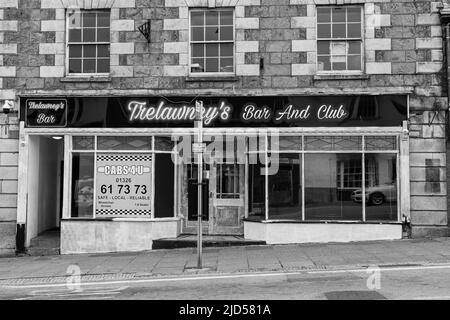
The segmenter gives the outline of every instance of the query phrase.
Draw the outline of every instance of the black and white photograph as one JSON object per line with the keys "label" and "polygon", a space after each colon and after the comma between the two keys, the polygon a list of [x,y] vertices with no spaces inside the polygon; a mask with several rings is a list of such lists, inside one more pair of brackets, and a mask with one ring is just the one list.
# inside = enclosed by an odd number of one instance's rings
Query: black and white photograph
{"label": "black and white photograph", "polygon": [[286,308],[302,301],[450,300],[450,119],[450,0],[11,0],[0,0],[0,301],[17,304],[16,300],[146,301],[150,307],[165,311],[167,319],[275,319]]}

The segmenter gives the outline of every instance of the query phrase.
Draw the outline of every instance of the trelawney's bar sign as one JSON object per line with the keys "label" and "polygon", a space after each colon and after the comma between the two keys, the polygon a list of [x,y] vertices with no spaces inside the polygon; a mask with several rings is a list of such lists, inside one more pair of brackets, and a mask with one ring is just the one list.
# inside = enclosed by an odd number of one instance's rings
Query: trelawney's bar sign
{"label": "trelawney's bar sign", "polygon": [[30,99],[26,101],[27,125],[31,127],[65,127],[67,124],[67,99],[57,99],[35,100]]}
{"label": "trelawney's bar sign", "polygon": [[181,96],[163,97],[159,96],[145,97],[70,97],[58,99],[39,98],[35,97],[21,98],[21,121],[25,121],[28,127],[110,128],[192,128],[200,109],[205,127],[330,127],[401,126],[403,121],[407,119],[407,95],[361,95],[339,96],[293,96],[232,96],[228,97],[208,96],[191,97]]}
{"label": "trelawney's bar sign", "polygon": [[[273,111],[269,106],[259,106],[253,103],[249,103],[244,105],[240,114],[240,121],[247,123],[252,122],[272,122],[277,123],[288,122],[306,121],[313,117],[318,120],[337,121],[347,118],[349,114],[343,105],[322,105],[314,110],[311,105],[300,106],[291,104],[286,105],[280,110]],[[133,100],[128,103],[127,109],[129,113],[128,121],[131,123],[136,121],[143,122],[179,122],[194,121],[197,116],[197,106],[184,104],[178,105],[169,104],[164,100],[160,100],[155,105],[150,105],[145,101],[139,101]],[[203,118],[205,125],[211,125],[217,120],[225,122],[229,121],[232,116],[233,107],[223,100],[216,105],[203,106],[201,107]],[[197,101],[197,105],[201,105]]]}

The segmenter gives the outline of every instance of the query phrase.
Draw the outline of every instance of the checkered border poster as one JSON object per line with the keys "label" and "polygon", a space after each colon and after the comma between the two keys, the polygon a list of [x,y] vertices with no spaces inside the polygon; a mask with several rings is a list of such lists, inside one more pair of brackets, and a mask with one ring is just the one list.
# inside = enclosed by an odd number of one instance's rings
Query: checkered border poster
{"label": "checkered border poster", "polygon": [[98,154],[96,168],[96,216],[107,217],[151,217],[152,197],[152,155],[132,154]]}

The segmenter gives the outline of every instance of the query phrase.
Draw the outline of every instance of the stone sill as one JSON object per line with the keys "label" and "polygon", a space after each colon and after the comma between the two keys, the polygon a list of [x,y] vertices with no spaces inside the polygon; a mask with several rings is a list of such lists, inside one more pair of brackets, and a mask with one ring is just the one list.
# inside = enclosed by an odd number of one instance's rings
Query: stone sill
{"label": "stone sill", "polygon": [[61,78],[60,81],[61,82],[68,82],[66,83],[75,82],[111,82],[111,78],[102,76],[103,77],[72,77],[68,76],[70,77]]}
{"label": "stone sill", "polygon": [[188,76],[190,77],[186,77],[185,80],[187,82],[234,82],[238,81],[238,77],[234,76]]}
{"label": "stone sill", "polygon": [[314,81],[339,80],[368,80],[369,76],[365,74],[316,74],[318,75],[314,75]]}

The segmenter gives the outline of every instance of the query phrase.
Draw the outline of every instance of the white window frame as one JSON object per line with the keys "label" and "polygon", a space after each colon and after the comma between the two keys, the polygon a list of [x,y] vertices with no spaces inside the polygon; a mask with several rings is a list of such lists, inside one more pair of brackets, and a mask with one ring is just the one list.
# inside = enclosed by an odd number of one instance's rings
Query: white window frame
{"label": "white window frame", "polygon": [[[65,63],[66,75],[70,77],[78,77],[82,78],[91,77],[108,77],[110,74],[110,72],[106,73],[70,73],[69,64],[69,55],[70,57],[69,46],[71,44],[77,44],[75,43],[69,43],[69,13],[74,12],[81,12],[90,11],[94,12],[105,11],[109,13],[110,18],[110,22],[109,26],[110,30],[110,42],[92,42],[92,44],[99,45],[108,45],[111,50],[111,10],[102,10],[94,9],[96,10],[84,9],[67,9],[66,12],[66,48]],[[111,51],[109,57],[109,63],[111,69]],[[80,41],[80,45],[87,44]],[[95,58],[97,64],[97,56]]]}
{"label": "white window frame", "polygon": [[[236,73],[236,14],[236,10],[231,7],[225,7],[221,8],[216,8],[212,9],[204,8],[197,8],[189,10],[188,21],[189,19],[189,37],[188,50],[189,76],[194,77],[211,77],[234,76]],[[233,47],[233,72],[192,72],[192,43],[207,43],[207,41],[192,42],[192,31],[191,16],[192,12],[205,12],[207,11],[231,11],[233,18],[233,32],[232,30],[233,37],[233,41],[223,41],[219,40],[215,41],[211,41],[210,43],[215,43],[219,44],[224,43],[232,43]]]}
{"label": "white window frame", "polygon": [[[364,5],[346,5],[340,6],[332,5],[320,6],[316,6],[316,45],[317,49],[316,54],[316,73],[320,75],[325,75],[346,74],[355,75],[364,74],[365,70],[365,32],[364,9]],[[318,33],[318,27],[320,23],[318,21],[318,10],[322,8],[336,8],[338,7],[346,8],[351,7],[356,7],[360,8],[361,16],[361,38],[333,38],[331,33],[331,38],[319,38]],[[319,64],[318,43],[322,41],[341,42],[345,42],[347,43],[351,41],[361,41],[361,70],[319,70]],[[346,53],[346,59],[348,56],[347,51]],[[331,19],[331,26],[333,23]],[[331,17],[332,20],[332,14]]]}

